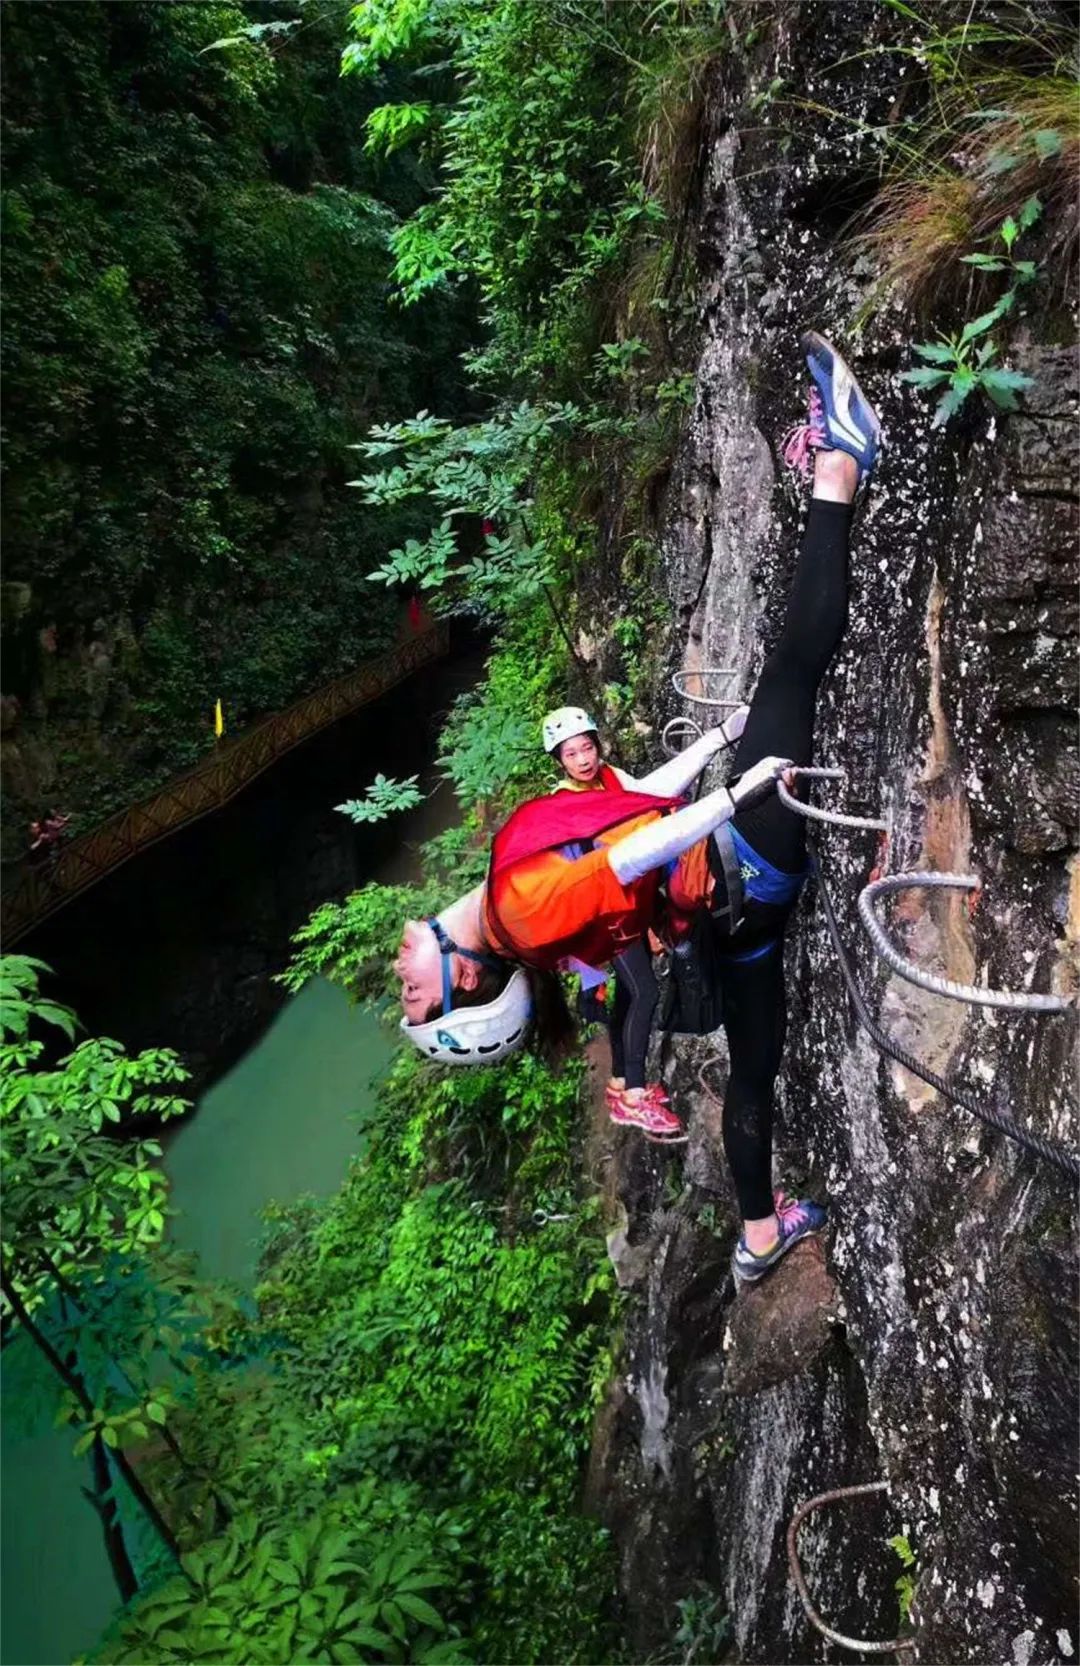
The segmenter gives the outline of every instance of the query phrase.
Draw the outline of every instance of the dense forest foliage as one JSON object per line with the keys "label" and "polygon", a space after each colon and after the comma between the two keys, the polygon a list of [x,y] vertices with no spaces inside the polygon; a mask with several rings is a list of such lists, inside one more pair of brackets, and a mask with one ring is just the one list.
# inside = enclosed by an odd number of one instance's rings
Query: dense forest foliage
{"label": "dense forest foliage", "polygon": [[[269,33],[281,13],[188,7],[73,7],[48,54],[29,16],[15,45],[37,64],[20,96],[41,101],[9,176],[19,226],[12,347],[25,414],[11,467],[31,598],[17,641],[28,642],[48,596],[62,634],[127,609],[140,703],[123,720],[172,759],[191,711],[217,691],[244,711],[286,696],[269,678],[290,644],[293,686],[309,678],[315,632],[331,672],[365,651],[376,597],[424,588],[441,608],[478,614],[499,637],[484,688],[455,709],[442,744],[464,819],[427,848],[418,885],[369,888],[318,911],[300,937],[291,986],[320,971],[377,1000],[401,913],[440,902],[482,867],[485,833],[516,795],[547,778],[536,729],[545,706],[574,691],[614,718],[631,711],[647,661],[655,483],[668,464],[690,380],[675,350],[689,335],[663,193],[641,184],[642,102],[700,53],[697,30],[714,8],[633,6],[580,17],[573,6],[417,7],[355,10],[357,29],[375,25],[379,52],[346,52],[346,79],[325,54],[330,13]],[[439,1081],[414,1058],[398,1060],[349,1181],[329,1204],[282,1208],[271,1222],[256,1310],[202,1280],[162,1245],[162,1198],[139,1195],[153,1140],[118,1174],[102,1122],[160,1108],[180,1065],[167,1056],[125,1060],[89,1041],[55,1066],[26,1028],[69,1021],[36,994],[37,968],[15,962],[4,1114],[20,1171],[4,1249],[10,1299],[44,1351],[57,1342],[65,1413],[88,1460],[125,1609],[100,1659],[581,1660],[616,1657],[614,1571],[603,1531],[579,1510],[592,1417],[609,1370],[616,1298],[595,1202],[580,1187],[580,1065],[555,1078],[534,1059]],[[61,238],[44,208],[78,166],[87,203],[71,214],[80,258],[57,268],[48,307],[84,315],[85,400],[95,419],[60,424],[45,359],[45,321],[29,277]],[[578,647],[594,560],[625,586],[627,614],[599,657]],[[104,151],[71,88],[84,79],[128,144]],[[157,1551],[133,1568],[116,1529],[133,1510],[149,1518]],[[325,557],[314,585],[310,555],[282,551],[306,508]],[[474,318],[466,363],[478,420],[465,422],[454,364]],[[350,442],[382,476],[341,492]],[[597,541],[596,510],[620,482],[620,522]],[[461,202],[422,190],[426,179],[456,180]],[[64,1128],[59,1152],[41,1134],[42,1110]],[[42,1216],[40,1184],[47,1173],[59,1205]],[[366,606],[344,632],[345,601],[362,593]],[[101,1226],[76,1253],[72,1222]],[[418,85],[428,114],[400,116]],[[130,1184],[138,1210],[116,1210]]]}
{"label": "dense forest foliage", "polygon": [[372,90],[339,74],[343,13],[323,0],[297,7],[132,3],[25,4],[4,11],[4,676],[9,854],[19,853],[18,809],[33,815],[54,799],[73,815],[76,831],[212,745],[213,701],[221,698],[229,731],[351,668],[393,636],[399,601],[366,580],[384,548],[410,526],[409,515],[372,511],[347,486],[346,446],[379,418],[428,405],[453,410],[461,405],[459,354],[470,338],[468,299],[449,290],[419,315],[391,303],[392,229],[426,198],[427,169],[413,157],[372,154],[364,131]]}
{"label": "dense forest foliage", "polygon": [[[388,626],[391,596],[415,589],[484,621],[495,640],[484,686],[455,707],[441,751],[461,804],[460,824],[427,845],[415,885],[371,886],[319,908],[298,937],[288,987],[323,974],[378,1002],[402,917],[426,914],[482,875],[489,831],[524,792],[549,784],[537,726],[548,705],[582,699],[633,753],[670,629],[657,584],[657,517],[693,384],[696,313],[687,213],[705,71],[720,53],[754,48],[759,14],[718,0],[368,0],[343,12],[314,0],[301,7],[133,4],[20,6],[8,20],[8,599],[26,725],[86,694],[43,685],[41,630],[71,644],[100,638],[119,667],[100,728],[128,737],[108,788],[191,755],[193,715],[219,694],[239,716],[269,707],[364,656]],[[180,1067],[169,1054],[131,1060],[92,1040],[58,1063],[36,1037],[71,1020],[37,993],[38,967],[10,962],[4,1122],[17,1165],[4,1228],[5,1291],[19,1320],[56,1354],[77,1450],[115,1464],[94,1473],[105,1529],[125,1484],[114,1455],[133,1449],[159,1549],[137,1570],[112,1546],[125,1608],[94,1658],[109,1661],[583,1661],[620,1658],[611,1549],[579,1506],[593,1410],[610,1365],[619,1304],[590,1187],[581,1179],[580,1066],[557,1078],[528,1055],[497,1071],[431,1073],[414,1057],[397,1059],[356,1162],[337,1198],[273,1210],[256,1304],[238,1301],[168,1253],[150,1145],[120,1162],[101,1128],[122,1114],[173,1112]],[[347,490],[346,445],[360,447],[359,479]]]}

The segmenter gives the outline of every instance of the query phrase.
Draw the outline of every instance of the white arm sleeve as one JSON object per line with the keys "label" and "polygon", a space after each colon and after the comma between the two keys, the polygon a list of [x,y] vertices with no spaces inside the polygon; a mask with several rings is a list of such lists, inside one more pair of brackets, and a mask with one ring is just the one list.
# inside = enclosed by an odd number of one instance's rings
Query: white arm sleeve
{"label": "white arm sleeve", "polygon": [[691,782],[699,776],[714,756],[726,746],[733,744],[742,734],[749,711],[748,705],[734,710],[722,724],[708,731],[695,742],[635,784],[637,790],[665,797],[679,796]]}
{"label": "white arm sleeve", "polygon": [[722,787],[693,804],[639,828],[613,845],[608,852],[609,864],[621,884],[628,884],[654,869],[665,866],[730,818],[738,808],[757,802],[773,789],[778,774],[789,765],[788,761],[770,757],[760,761],[744,774],[731,790]]}
{"label": "white arm sleeve", "polygon": [[726,743],[720,731],[714,730],[708,732],[684,750],[633,784],[636,790],[662,797],[677,797],[697,778]]}

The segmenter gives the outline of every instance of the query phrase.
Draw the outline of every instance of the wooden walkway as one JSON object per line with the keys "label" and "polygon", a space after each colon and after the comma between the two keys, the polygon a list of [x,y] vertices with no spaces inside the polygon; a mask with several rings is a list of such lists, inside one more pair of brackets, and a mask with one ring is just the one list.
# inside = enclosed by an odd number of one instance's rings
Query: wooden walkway
{"label": "wooden walkway", "polygon": [[448,625],[438,621],[417,632],[385,653],[263,721],[234,740],[219,743],[212,755],[156,792],[121,811],[89,833],[61,847],[50,866],[31,867],[24,864],[17,876],[6,882],[0,904],[5,948],[137,853],[208,813],[218,810],[285,753],[351,711],[378,698],[448,650]]}

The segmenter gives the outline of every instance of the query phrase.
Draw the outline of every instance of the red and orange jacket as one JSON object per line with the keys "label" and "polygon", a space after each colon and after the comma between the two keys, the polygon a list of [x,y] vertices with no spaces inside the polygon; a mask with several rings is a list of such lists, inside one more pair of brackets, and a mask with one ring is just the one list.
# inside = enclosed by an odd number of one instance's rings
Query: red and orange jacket
{"label": "red and orange jacket", "polygon": [[[604,780],[604,791],[554,794],[528,801],[517,809],[495,836],[482,908],[485,931],[492,945],[525,964],[552,971],[570,956],[596,967],[607,965],[630,942],[644,937],[657,918],[663,870],[652,871],[624,886],[608,864],[608,848],[638,827],[677,807],[681,800],[624,790],[611,771],[613,784]],[[564,846],[585,843],[593,847],[574,860],[562,852]]]}

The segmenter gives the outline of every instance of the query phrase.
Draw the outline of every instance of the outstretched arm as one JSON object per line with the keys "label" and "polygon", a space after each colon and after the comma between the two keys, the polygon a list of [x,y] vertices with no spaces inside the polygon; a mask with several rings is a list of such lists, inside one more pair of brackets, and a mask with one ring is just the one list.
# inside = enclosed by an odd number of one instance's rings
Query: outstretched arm
{"label": "outstretched arm", "polygon": [[652,870],[666,865],[741,809],[756,803],[773,791],[777,777],[791,765],[789,761],[769,756],[748,769],[731,789],[721,788],[697,802],[642,826],[609,848],[608,863],[622,885],[628,884]]}
{"label": "outstretched arm", "polygon": [[723,723],[708,731],[688,747],[643,778],[629,783],[638,791],[665,797],[677,797],[701,774],[708,764],[725,746],[733,744],[741,737],[749,711],[749,706],[740,706]]}

